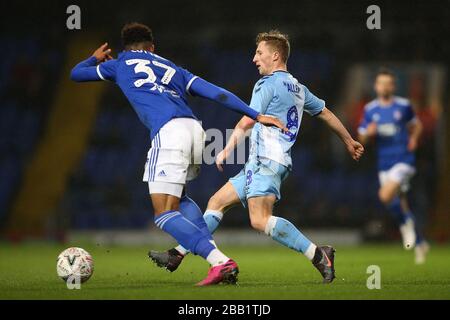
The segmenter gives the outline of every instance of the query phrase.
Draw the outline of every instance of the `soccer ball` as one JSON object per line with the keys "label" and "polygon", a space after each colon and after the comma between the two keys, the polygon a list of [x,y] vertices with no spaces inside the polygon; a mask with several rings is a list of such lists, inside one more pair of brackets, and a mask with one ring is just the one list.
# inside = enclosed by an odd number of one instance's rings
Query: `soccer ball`
{"label": "soccer ball", "polygon": [[71,247],[61,252],[57,259],[57,273],[60,278],[66,282],[69,280],[71,282],[76,282],[83,283],[87,281],[92,275],[94,270],[94,265],[93,260],[90,254],[85,250],[81,248],[75,247]]}

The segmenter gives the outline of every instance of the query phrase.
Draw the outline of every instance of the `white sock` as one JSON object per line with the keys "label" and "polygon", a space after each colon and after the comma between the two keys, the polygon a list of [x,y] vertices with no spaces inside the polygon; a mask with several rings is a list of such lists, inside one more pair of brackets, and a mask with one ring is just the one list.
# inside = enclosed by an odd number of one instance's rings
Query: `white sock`
{"label": "white sock", "polygon": [[206,259],[211,265],[213,267],[226,263],[229,259],[228,257],[224,255],[221,251],[217,249],[213,249],[209,254]]}
{"label": "white sock", "polygon": [[183,255],[185,255],[189,253],[190,251],[184,248],[183,246],[179,245],[176,247],[175,248],[176,250]]}
{"label": "white sock", "polygon": [[312,261],[314,257],[317,246],[313,243],[311,243],[308,248],[304,254],[310,261]]}
{"label": "white sock", "polygon": [[272,216],[269,218],[264,231],[266,235],[271,236],[272,236],[273,232],[274,229],[277,222],[277,218],[276,216]]}
{"label": "white sock", "polygon": [[211,215],[215,216],[218,220],[219,222],[221,221],[223,217],[223,213],[222,211],[214,210],[206,210],[204,214],[204,216],[207,215]]}
{"label": "white sock", "polygon": [[404,224],[403,224],[399,227],[401,235],[402,235],[403,244],[405,249],[408,250],[412,249],[415,245],[416,240],[416,236],[414,222],[411,218],[408,218]]}

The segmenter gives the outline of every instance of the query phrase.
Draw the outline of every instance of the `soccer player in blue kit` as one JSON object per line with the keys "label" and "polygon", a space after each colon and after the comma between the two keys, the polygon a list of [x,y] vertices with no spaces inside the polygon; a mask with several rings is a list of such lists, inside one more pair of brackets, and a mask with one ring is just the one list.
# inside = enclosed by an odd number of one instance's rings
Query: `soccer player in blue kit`
{"label": "soccer player in blue kit", "polygon": [[124,51],[119,54],[117,59],[112,59],[106,43],[96,50],[91,57],[74,67],[71,74],[71,79],[78,82],[107,80],[116,83],[127,98],[143,124],[150,130],[151,146],[149,151],[143,180],[148,182],[149,191],[154,210],[154,220],[157,226],[177,240],[184,247],[207,260],[211,266],[207,277],[196,285],[208,285],[220,283],[235,283],[237,279],[238,265],[222,253],[216,246],[205,222],[202,213],[194,201],[184,194],[186,182],[195,178],[199,173],[205,139],[205,133],[186,101],[186,94],[202,97],[217,102],[229,109],[239,112],[264,125],[276,126],[285,132],[287,130],[280,120],[249,108],[245,103],[233,94],[202,79],[179,67],[170,61],[155,54],[153,36],[150,28],[140,23],[131,23],[124,26],[121,34],[124,47]]}
{"label": "soccer player in blue kit", "polygon": [[395,75],[389,69],[381,69],[376,76],[374,87],[378,98],[365,105],[363,119],[358,129],[360,140],[364,145],[374,138],[377,146],[379,179],[380,185],[378,196],[381,202],[390,210],[397,220],[405,249],[409,250],[415,247],[415,263],[420,264],[424,263],[429,246],[419,231],[408,203],[407,195],[410,180],[415,173],[415,159],[414,152],[418,145],[418,140],[422,130],[420,120],[416,117],[411,105],[407,99],[395,96]]}
{"label": "soccer player in blue kit", "polygon": [[[257,48],[253,61],[263,77],[254,86],[250,107],[259,112],[280,118],[290,131],[285,132],[272,128],[265,128],[246,116],[239,121],[225,148],[216,158],[217,167],[222,171],[222,165],[234,149],[245,137],[246,130],[251,130],[249,158],[242,171],[236,176],[232,178],[210,199],[204,218],[211,233],[217,229],[224,213],[232,207],[241,203],[248,208],[252,227],[257,230],[266,234],[276,241],[287,247],[304,254],[321,273],[324,283],[331,283],[335,277],[334,260],[334,249],[330,246],[317,246],[304,235],[288,220],[273,215],[274,204],[281,198],[280,190],[281,184],[287,177],[292,169],[291,148],[295,142],[299,132],[303,111],[324,121],[339,137],[344,143],[351,157],[358,161],[364,151],[363,145],[354,140],[336,116],[325,106],[325,102],[315,96],[303,85],[287,71],[287,63],[290,51],[290,46],[287,36],[276,30],[266,33],[262,33],[257,36],[256,42]],[[150,256],[160,266],[172,271],[177,268],[188,251],[181,245],[165,252],[150,251]]]}

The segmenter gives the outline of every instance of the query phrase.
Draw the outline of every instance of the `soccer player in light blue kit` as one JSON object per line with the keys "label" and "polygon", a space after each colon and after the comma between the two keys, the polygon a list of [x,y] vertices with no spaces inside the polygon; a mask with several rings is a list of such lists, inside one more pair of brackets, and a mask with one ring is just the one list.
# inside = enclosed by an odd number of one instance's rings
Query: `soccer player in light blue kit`
{"label": "soccer player in light blue kit", "polygon": [[[334,262],[334,248],[327,246],[318,247],[289,221],[280,217],[273,216],[273,206],[281,197],[280,190],[281,184],[287,177],[292,168],[291,149],[298,135],[304,110],[305,112],[324,121],[343,141],[349,153],[354,160],[359,160],[364,151],[363,145],[353,139],[335,115],[325,107],[325,102],[315,96],[286,70],[290,47],[287,36],[275,30],[268,33],[259,34],[256,41],[257,47],[253,61],[263,77],[255,84],[250,107],[259,112],[278,117],[290,131],[286,133],[276,129],[261,126],[248,117],[244,117],[239,121],[224,150],[217,156],[216,163],[220,171],[222,165],[233,150],[244,139],[246,130],[252,129],[250,140],[251,145],[249,158],[243,170],[236,176],[232,178],[210,199],[204,218],[211,232],[216,231],[225,211],[240,203],[248,207],[252,227],[266,234],[283,245],[304,254],[321,273],[324,283],[331,283],[335,277]],[[151,256],[158,265],[172,271],[178,267],[187,251],[182,245],[164,252],[151,251]]]}
{"label": "soccer player in light blue kit", "polygon": [[378,194],[380,201],[390,210],[397,220],[405,249],[409,250],[415,247],[415,263],[424,264],[429,245],[418,230],[408,203],[407,195],[410,180],[415,173],[415,159],[414,152],[418,145],[418,140],[422,130],[422,126],[415,114],[409,101],[403,98],[394,96],[395,88],[395,75],[389,69],[381,69],[377,74],[374,87],[378,98],[365,105],[363,119],[358,129],[360,141],[365,144],[372,139],[376,139],[380,188]]}
{"label": "soccer player in light blue kit", "polygon": [[106,43],[96,50],[93,55],[73,68],[70,78],[77,82],[107,80],[117,84],[129,101],[143,124],[150,130],[151,143],[143,179],[148,185],[154,211],[156,225],[172,236],[187,249],[207,260],[211,265],[208,276],[196,285],[209,285],[222,282],[233,283],[237,281],[238,265],[217,248],[199,209],[193,200],[183,194],[186,182],[193,179],[199,174],[205,137],[205,133],[186,101],[187,94],[209,99],[267,125],[275,125],[283,130],[287,130],[277,118],[265,116],[250,108],[233,94],[202,79],[179,67],[170,61],[155,54],[152,31],[146,26],[135,22],[124,26],[122,30],[122,39],[125,49],[116,59],[112,59]]}

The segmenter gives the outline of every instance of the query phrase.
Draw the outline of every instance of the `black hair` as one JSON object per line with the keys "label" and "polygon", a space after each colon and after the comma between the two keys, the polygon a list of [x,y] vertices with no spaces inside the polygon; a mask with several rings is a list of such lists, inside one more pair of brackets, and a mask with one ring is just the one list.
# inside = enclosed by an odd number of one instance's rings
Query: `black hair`
{"label": "black hair", "polygon": [[124,47],[129,47],[135,44],[146,43],[153,44],[154,39],[153,38],[152,30],[147,26],[143,24],[135,22],[127,23],[122,29],[121,34],[122,42]]}

